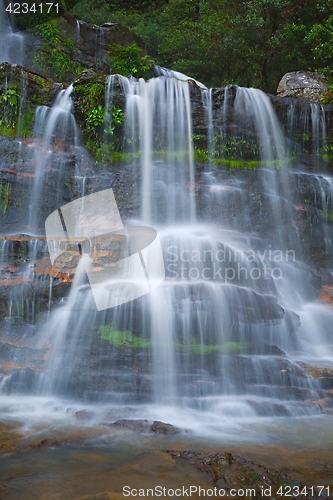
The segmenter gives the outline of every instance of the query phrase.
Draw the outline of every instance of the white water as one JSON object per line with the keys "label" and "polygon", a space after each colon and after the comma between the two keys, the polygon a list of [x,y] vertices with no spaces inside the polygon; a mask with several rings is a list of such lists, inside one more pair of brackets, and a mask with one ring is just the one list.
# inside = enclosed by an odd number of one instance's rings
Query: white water
{"label": "white water", "polygon": [[[126,150],[139,159],[142,173],[141,184],[142,207],[141,218],[142,222],[148,224],[162,220],[167,223],[178,221],[195,221],[195,210],[194,161],[193,153],[190,90],[189,83],[174,78],[162,77],[152,79],[147,82],[142,79],[137,80],[121,77],[126,99],[125,119],[125,133],[124,142]],[[110,92],[113,84],[109,83]],[[109,82],[115,77],[111,76]],[[158,202],[158,210],[155,209]]]}
{"label": "white water", "polygon": [[40,228],[41,222],[38,217],[40,210],[40,206],[44,192],[44,186],[45,178],[49,172],[56,170],[58,177],[58,188],[55,194],[58,197],[60,205],[60,193],[64,170],[68,161],[68,155],[74,155],[78,146],[78,129],[72,111],[73,102],[70,96],[73,90],[73,86],[71,84],[67,89],[60,91],[52,107],[44,106],[37,107],[35,117],[34,136],[35,140],[34,144],[33,157],[35,167],[34,172],[35,177],[30,197],[29,212],[30,214],[29,225],[36,232],[40,232]]}
{"label": "white water", "polygon": [[4,1],[0,0],[0,62],[6,62],[14,64],[18,64],[23,65],[24,61],[24,39],[22,34],[13,32],[13,31],[6,9]]}
{"label": "white water", "polygon": [[157,74],[157,76],[161,76],[178,79],[178,80],[183,81],[193,81],[200,89],[204,89],[208,90],[206,86],[197,80],[184,74],[177,71],[176,71],[161,67],[162,66],[155,65],[154,67]]}

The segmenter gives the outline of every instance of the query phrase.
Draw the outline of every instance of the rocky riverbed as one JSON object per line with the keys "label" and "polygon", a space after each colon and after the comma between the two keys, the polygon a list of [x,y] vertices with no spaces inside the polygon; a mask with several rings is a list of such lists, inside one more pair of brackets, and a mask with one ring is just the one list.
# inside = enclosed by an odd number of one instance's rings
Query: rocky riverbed
{"label": "rocky riverbed", "polygon": [[[65,500],[134,498],[138,495],[137,491],[158,488],[169,490],[168,498],[178,498],[177,489],[188,491],[192,487],[192,498],[203,498],[198,494],[199,488],[208,491],[225,491],[225,495],[240,498],[288,498],[290,492],[302,491],[301,498],[332,498],[333,479],[332,474],[333,463],[330,448],[331,433],[327,434],[327,446],[316,440],[315,427],[319,422],[304,421],[302,433],[283,421],[280,431],[275,428],[277,442],[268,444],[260,439],[241,443],[233,432],[229,438],[201,438],[197,431],[176,427],[160,421],[130,419],[112,420],[113,410],[104,411],[104,421],[96,425],[96,411],[68,407],[66,411],[68,424],[51,428],[44,423],[38,427],[26,418],[25,422],[6,421],[1,424],[0,443],[2,453],[0,490],[2,500],[27,499],[57,499]],[[262,434],[272,432],[276,424],[266,422],[262,428]],[[308,444],[296,440],[310,430]],[[321,421],[322,427],[327,427],[329,422]],[[217,493],[216,498],[224,496]]]}

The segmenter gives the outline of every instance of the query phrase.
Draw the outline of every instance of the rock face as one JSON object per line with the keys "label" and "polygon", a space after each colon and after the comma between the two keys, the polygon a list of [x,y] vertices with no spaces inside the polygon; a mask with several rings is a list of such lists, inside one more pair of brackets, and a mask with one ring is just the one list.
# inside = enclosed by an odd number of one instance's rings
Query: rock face
{"label": "rock face", "polygon": [[277,95],[280,97],[292,97],[306,99],[315,102],[320,102],[320,99],[324,96],[328,89],[324,76],[320,74],[306,71],[298,71],[296,72],[291,72],[284,75],[280,81],[277,90]]}

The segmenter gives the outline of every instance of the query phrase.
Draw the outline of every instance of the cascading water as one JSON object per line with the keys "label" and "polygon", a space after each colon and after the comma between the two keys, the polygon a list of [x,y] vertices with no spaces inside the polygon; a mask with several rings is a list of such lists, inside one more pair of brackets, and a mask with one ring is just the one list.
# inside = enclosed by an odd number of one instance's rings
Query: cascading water
{"label": "cascading water", "polygon": [[[142,175],[142,221],[148,223],[159,221],[167,223],[178,221],[195,221],[195,202],[194,167],[190,92],[189,83],[174,78],[166,77],[155,78],[148,81],[129,79],[121,77],[126,99],[125,114],[126,118],[124,143],[128,145],[128,150],[134,158],[139,155]],[[115,77],[111,76],[109,82]]]}
{"label": "cascading water", "polygon": [[30,217],[29,221],[29,225],[35,232],[40,230],[41,225],[44,224],[44,220],[39,220],[40,206],[44,187],[45,177],[49,171],[56,170],[58,179],[56,192],[58,197],[55,201],[59,206],[62,181],[65,167],[68,165],[69,155],[75,156],[76,149],[78,146],[78,130],[72,111],[72,101],[70,96],[73,90],[72,84],[66,90],[62,90],[57,97],[54,105],[50,108],[46,106],[42,106],[36,109],[34,135],[35,139],[34,158],[34,163],[35,167],[34,172],[35,177],[31,194],[29,208]]}
{"label": "cascading water", "polygon": [[13,32],[13,30],[8,16],[6,10],[5,2],[2,0],[0,2],[0,62],[6,62],[23,65],[24,57],[23,51],[24,49],[24,39],[22,34]]}
{"label": "cascading water", "polygon": [[[264,239],[253,233],[236,229],[221,209],[214,225],[203,224],[200,220],[209,220],[216,204],[222,208],[227,194],[226,213],[231,200],[237,212],[242,211],[248,200],[241,184],[235,187],[218,174],[206,176],[203,186],[205,202],[196,223],[196,208],[191,120],[190,83],[164,76],[149,81],[121,78],[126,101],[125,145],[134,164],[139,153],[137,178],[142,194],[142,212],[133,217],[157,227],[163,247],[166,278],[162,285],[143,297],[114,308],[98,312],[89,287],[77,277],[65,305],[60,304],[43,327],[48,333],[44,341],[54,344],[45,375],[38,378],[34,390],[104,402],[111,401],[118,404],[147,403],[195,408],[227,417],[246,415],[303,415],[320,413],[317,403],[319,384],[311,379],[296,361],[321,357],[329,340],[326,332],[330,314],[324,307],[312,303],[314,296],[312,277],[307,267],[297,260],[298,245],[290,247],[290,238],[280,213],[290,205],[285,172],[285,147],[279,125],[268,99],[260,90],[237,88],[234,110],[235,117],[242,116],[259,143],[262,161],[265,165],[259,187],[260,197],[267,200],[267,210],[273,211],[274,228],[269,228]],[[111,105],[114,77],[109,78],[106,109]],[[246,223],[250,228],[251,214],[244,213]],[[320,330],[314,335],[312,328],[316,320]],[[211,99],[205,96],[205,105],[210,107]],[[78,268],[86,266],[85,255]],[[208,118],[213,112],[207,109]]]}
{"label": "cascading water", "polygon": [[[269,99],[261,90],[225,87],[221,109],[213,108],[213,92],[177,73],[160,68],[160,77],[145,81],[111,75],[106,86],[105,145],[102,149],[106,160],[110,144],[114,93],[120,80],[125,102],[124,144],[123,153],[134,173],[131,181],[140,194],[141,206],[130,223],[155,226],[162,244],[166,278],[160,286],[139,298],[99,312],[85,272],[90,262],[84,243],[96,257],[96,269],[113,270],[118,252],[129,246],[126,230],[113,243],[110,263],[107,244],[95,234],[64,253],[61,263],[68,272],[77,265],[76,274],[70,292],[30,335],[35,340],[44,362],[43,371],[37,359],[38,370],[33,377],[24,370],[12,377],[3,376],[1,387],[4,392],[27,389],[44,396],[60,396],[123,406],[152,403],[154,408],[183,408],[211,416],[216,423],[221,417],[293,416],[316,415],[321,412],[317,402],[322,396],[320,383],[310,377],[300,362],[332,362],[329,329],[331,310],[315,302],[316,281],[311,270],[304,264],[295,226],[292,197],[289,182],[296,174],[287,170],[287,146]],[[72,112],[71,87],[61,92],[52,108],[40,107],[36,113],[35,178],[30,204],[32,215],[29,226],[39,228],[42,222],[37,215],[49,171],[57,171],[57,193],[63,183],[63,171],[69,156],[78,164],[77,128]],[[215,166],[216,145],[225,150],[235,129],[254,149],[260,169],[237,176]],[[206,117],[209,166],[202,175],[195,173],[191,98],[194,86]],[[329,215],[331,208],[331,180],[316,175],[315,202],[327,218],[327,239],[331,238]],[[87,233],[96,226],[93,214],[88,218],[84,209],[88,179],[80,173],[81,216]],[[31,369],[27,352],[27,359],[20,358],[20,364]],[[290,108],[289,125],[294,124],[294,113]],[[59,199],[53,202],[57,210],[64,202]],[[23,307],[12,301],[12,311]],[[8,253],[7,243],[3,241],[3,253]],[[48,303],[52,301],[51,282]],[[30,309],[24,317],[32,318]],[[221,121],[216,125],[217,113]]]}
{"label": "cascading water", "polygon": [[322,169],[325,165],[324,158],[326,151],[326,129],[325,106],[314,102],[310,102],[303,101],[301,105],[296,102],[292,102],[289,106],[287,117],[287,125],[286,130],[289,141],[289,147],[296,160],[302,164],[303,162],[308,163],[306,160],[311,154],[311,169],[318,171]]}
{"label": "cascading water", "polygon": [[[263,163],[262,175],[263,191],[268,194],[270,208],[275,217],[275,230],[280,247],[288,248],[288,240],[281,217],[290,215],[290,209],[286,201],[291,198],[288,189],[288,181],[286,177],[286,146],[279,123],[268,97],[261,91],[257,89],[238,87],[236,94],[234,106],[236,115],[243,116],[250,125],[250,130],[254,131],[259,143],[261,159]],[[282,184],[282,191],[278,186],[277,171],[279,171]]]}

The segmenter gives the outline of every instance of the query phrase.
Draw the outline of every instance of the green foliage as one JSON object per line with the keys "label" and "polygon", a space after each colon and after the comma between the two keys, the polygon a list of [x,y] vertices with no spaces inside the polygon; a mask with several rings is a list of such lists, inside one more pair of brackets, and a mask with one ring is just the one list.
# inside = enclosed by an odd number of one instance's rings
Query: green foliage
{"label": "green foliage", "polygon": [[[52,7],[50,4],[43,3],[42,12],[38,4],[33,0],[26,0],[25,5],[27,4],[29,11],[23,15],[21,14],[14,14],[15,25],[18,29],[23,30],[27,30],[31,32],[34,30],[38,30],[43,24],[47,24],[51,21],[57,19],[63,12],[63,8],[66,8],[63,0],[57,0]],[[55,4],[58,4],[58,8],[55,7]]]}
{"label": "green foliage", "polygon": [[40,24],[37,24],[27,30],[45,42],[40,47],[38,52],[34,51],[31,56],[33,64],[37,68],[52,74],[61,80],[71,80],[83,70],[82,65],[70,57],[70,52],[75,47],[74,43],[70,38],[66,37],[61,26],[59,19],[52,19]]}
{"label": "green foliage", "polygon": [[151,76],[147,73],[152,68],[153,61],[148,55],[142,55],[142,51],[134,41],[133,43],[127,46],[123,46],[116,44],[109,45],[109,53],[112,70],[113,73],[117,73],[126,76],[132,75],[136,77],[141,77],[145,78]]}
{"label": "green foliage", "polygon": [[11,190],[11,186],[10,182],[5,184],[0,184],[0,201],[4,217],[6,215],[9,204]]}
{"label": "green foliage", "polygon": [[324,104],[333,105],[333,77],[330,77],[328,83],[328,90],[324,97],[322,99],[322,103]]}
{"label": "green foliage", "polygon": [[5,128],[11,129],[15,129],[17,125],[18,115],[19,111],[20,95],[17,88],[9,88],[0,93],[0,127]]}
{"label": "green foliage", "polygon": [[30,91],[26,94],[24,89],[26,88],[26,76],[24,72],[16,72],[12,71],[8,72],[3,68],[0,72],[0,79],[3,84],[2,90],[0,87],[0,134],[12,137],[18,136],[23,137],[30,136],[32,131],[36,105],[38,106],[46,103],[52,89],[51,82],[39,75],[32,73],[29,74],[29,80],[31,84]]}
{"label": "green foliage", "polygon": [[92,130],[100,126],[104,123],[105,111],[104,107],[101,105],[97,105],[99,106],[95,107],[88,111],[86,119],[87,127],[88,130]]}
{"label": "green foliage", "polygon": [[211,164],[227,166],[229,168],[254,168],[262,163],[260,146],[257,140],[252,137],[248,137],[239,135],[225,133],[221,134],[218,133],[212,138],[211,147],[207,150],[206,137],[199,134],[194,134],[194,155],[197,162],[210,162]]}
{"label": "green foliage", "polygon": [[79,83],[75,85],[76,107],[83,116],[84,120],[82,129],[86,136],[87,140],[87,147],[94,153],[97,160],[109,160],[114,151],[119,147],[122,140],[122,126],[125,117],[123,110],[113,104],[106,110],[104,106],[105,94],[105,84],[104,77],[99,81]]}
{"label": "green foliage", "polygon": [[105,83],[100,81],[91,83],[87,82],[75,85],[75,90],[77,97],[78,103],[78,107],[81,112],[87,115],[89,114],[90,110],[96,107],[104,102],[105,90]]}
{"label": "green foliage", "polygon": [[42,24],[39,24],[33,27],[30,31],[35,35],[38,37],[43,39],[51,43],[59,43],[60,41],[59,31],[55,20]]}
{"label": "green foliage", "polygon": [[[309,0],[305,3],[293,0],[218,0],[177,0],[144,2],[145,5],[138,6],[136,2],[115,2],[107,3],[100,1],[92,7],[88,0],[81,0],[77,6],[75,11],[85,4],[86,14],[91,17],[92,22],[120,22],[131,29],[144,40],[148,53],[154,56],[156,63],[186,73],[203,81],[209,86],[220,86],[227,83],[259,87],[270,92],[275,92],[278,82],[285,72],[298,70],[317,70],[327,75],[332,75],[333,61],[333,0],[318,1]],[[126,74],[132,73],[131,68],[127,66],[119,72]]]}
{"label": "green foliage", "polygon": [[125,117],[124,111],[120,108],[119,108],[114,105],[112,105],[111,112],[106,112],[105,117],[105,122],[106,126],[104,130],[104,133],[108,135],[112,136],[114,135],[116,130],[123,124]]}
{"label": "green foliage", "polygon": [[87,147],[92,150],[98,159],[100,159],[101,153],[102,125],[104,121],[105,111],[103,104],[104,104],[105,90],[105,83],[103,78],[103,81],[78,83],[75,87],[75,91],[78,111],[83,115],[84,121],[82,129],[87,138]]}

